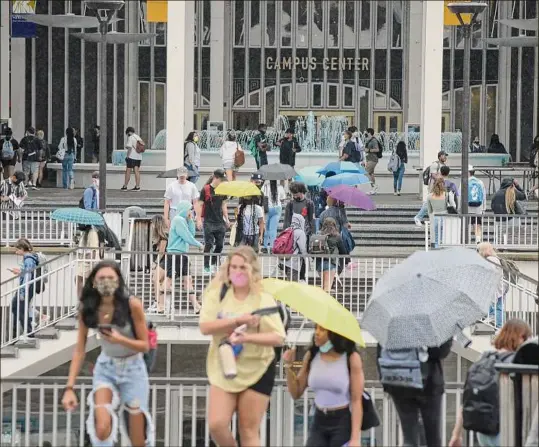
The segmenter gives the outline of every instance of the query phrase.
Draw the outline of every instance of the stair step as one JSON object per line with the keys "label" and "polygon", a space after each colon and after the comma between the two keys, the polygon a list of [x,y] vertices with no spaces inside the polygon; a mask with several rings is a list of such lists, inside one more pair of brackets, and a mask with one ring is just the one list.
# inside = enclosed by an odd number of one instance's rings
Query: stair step
{"label": "stair step", "polygon": [[71,317],[60,321],[54,325],[55,329],[64,331],[69,331],[76,330],[78,327],[78,321],[75,317]]}
{"label": "stair step", "polygon": [[0,350],[0,358],[18,358],[19,350],[17,347],[13,346],[6,346]]}
{"label": "stair step", "polygon": [[59,330],[53,327],[47,327],[36,332],[35,334],[36,338],[41,340],[44,339],[46,340],[57,339],[59,338]]}
{"label": "stair step", "polygon": [[20,340],[14,343],[14,346],[20,349],[38,349],[39,347],[39,340],[36,338],[27,338],[23,340]]}

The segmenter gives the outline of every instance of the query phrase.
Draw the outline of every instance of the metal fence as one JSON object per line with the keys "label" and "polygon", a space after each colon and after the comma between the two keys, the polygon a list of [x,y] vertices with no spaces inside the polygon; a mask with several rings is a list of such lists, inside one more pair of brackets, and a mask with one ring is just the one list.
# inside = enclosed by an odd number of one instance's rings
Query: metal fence
{"label": "metal fence", "polygon": [[439,215],[435,214],[425,226],[425,249],[427,250],[432,247],[468,246],[475,247],[478,242],[490,242],[496,249],[512,249],[520,251],[529,251],[536,252],[539,244],[539,224],[537,215],[497,215],[487,214],[479,215],[475,214],[459,215]]}
{"label": "metal fence", "polygon": [[[1,446],[21,446],[42,445],[45,440],[55,445],[74,446],[87,446],[85,439],[85,421],[88,417],[87,402],[91,387],[91,378],[80,378],[76,387],[80,405],[74,412],[66,413],[61,406],[60,401],[67,378],[60,377],[6,379],[1,382],[0,418],[3,422]],[[207,421],[209,388],[206,379],[166,378],[151,378],[150,383],[149,411],[154,422],[157,446],[185,446],[198,447],[214,445],[211,441]],[[283,381],[277,380],[272,393],[268,410],[262,421],[261,430],[261,444],[265,446],[305,446],[312,418],[311,413],[314,395],[308,391],[297,401],[292,400]],[[375,382],[367,382],[365,386],[370,393],[381,419],[381,426],[362,433],[362,446],[399,445],[402,437],[396,412],[391,400]],[[442,423],[442,438],[447,446],[462,397],[462,384],[446,384],[446,393],[443,398]],[[232,430],[236,435],[238,422],[235,416],[232,423]],[[468,446],[474,446],[473,433],[468,433]]]}

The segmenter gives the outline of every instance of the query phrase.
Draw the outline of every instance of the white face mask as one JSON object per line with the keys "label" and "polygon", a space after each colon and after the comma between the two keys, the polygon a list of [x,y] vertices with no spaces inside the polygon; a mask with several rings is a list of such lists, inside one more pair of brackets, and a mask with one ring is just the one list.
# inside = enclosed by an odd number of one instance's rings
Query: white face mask
{"label": "white face mask", "polygon": [[93,185],[97,188],[99,188],[99,179],[94,179],[96,178],[92,179]]}

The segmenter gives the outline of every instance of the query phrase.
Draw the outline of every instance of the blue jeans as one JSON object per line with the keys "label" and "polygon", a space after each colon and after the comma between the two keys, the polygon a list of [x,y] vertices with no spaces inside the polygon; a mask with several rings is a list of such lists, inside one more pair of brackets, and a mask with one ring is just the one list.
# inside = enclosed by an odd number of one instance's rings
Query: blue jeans
{"label": "blue jeans", "polygon": [[500,442],[500,434],[496,435],[488,435],[481,433],[476,433],[479,446],[482,447],[498,447],[501,445]]}
{"label": "blue jeans", "polygon": [[264,246],[270,248],[272,247],[275,240],[277,236],[277,231],[279,220],[282,212],[282,208],[283,207],[279,206],[269,208],[267,219],[267,226],[266,231],[264,235]]}
{"label": "blue jeans", "polygon": [[428,202],[424,201],[421,208],[415,217],[415,219],[421,220],[425,218],[428,214],[428,210],[427,203]]}
{"label": "blue jeans", "polygon": [[[12,334],[13,338],[17,337],[18,324],[20,323],[21,327],[20,336],[27,335],[32,329],[32,310],[31,303],[34,293],[34,288],[33,284],[30,284],[27,290],[29,296],[27,301],[25,297],[23,293],[15,292],[11,302],[13,321]],[[26,300],[28,303],[28,311],[26,315],[25,313]]]}
{"label": "blue jeans", "polygon": [[442,240],[443,232],[443,218],[441,217],[434,217],[434,218],[431,223],[433,227],[433,231],[434,239],[433,243],[435,248],[438,248]]}
{"label": "blue jeans", "polygon": [[405,170],[405,164],[401,163],[397,171],[393,172],[393,180],[394,190],[395,192],[399,191],[400,193],[402,186],[403,178]]}
{"label": "blue jeans", "polygon": [[[128,428],[129,414],[136,414],[143,413],[146,419],[146,432],[147,446],[155,445],[154,432],[151,416],[148,411],[149,401],[149,384],[147,370],[142,354],[138,354],[124,358],[112,358],[101,352],[96,362],[93,375],[93,390],[88,399],[89,412],[86,427],[87,432],[94,447],[112,447],[117,440],[118,430],[120,430],[124,436],[128,437]],[[109,388],[112,392],[112,402],[102,406],[109,412],[112,422],[112,427],[110,435],[107,439],[102,440],[97,437],[94,411],[96,407],[94,400],[94,394],[98,389]],[[115,412],[120,408],[119,415]]]}
{"label": "blue jeans", "polygon": [[68,154],[66,153],[64,158],[62,161],[62,176],[63,188],[65,189],[69,188],[71,181],[74,177],[73,169],[74,159],[74,153]]}
{"label": "blue jeans", "polygon": [[504,304],[504,296],[498,297],[496,301],[496,305],[491,304],[489,308],[489,317],[492,318],[494,317],[495,323],[495,328],[501,328],[504,323],[504,316],[503,312]]}

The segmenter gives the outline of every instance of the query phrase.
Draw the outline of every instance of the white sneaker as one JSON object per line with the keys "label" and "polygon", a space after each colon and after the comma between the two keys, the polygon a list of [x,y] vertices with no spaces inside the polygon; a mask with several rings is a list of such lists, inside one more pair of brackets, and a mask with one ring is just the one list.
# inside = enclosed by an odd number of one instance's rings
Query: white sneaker
{"label": "white sneaker", "polygon": [[415,216],[414,221],[416,226],[421,228],[423,227],[423,223],[416,217]]}

